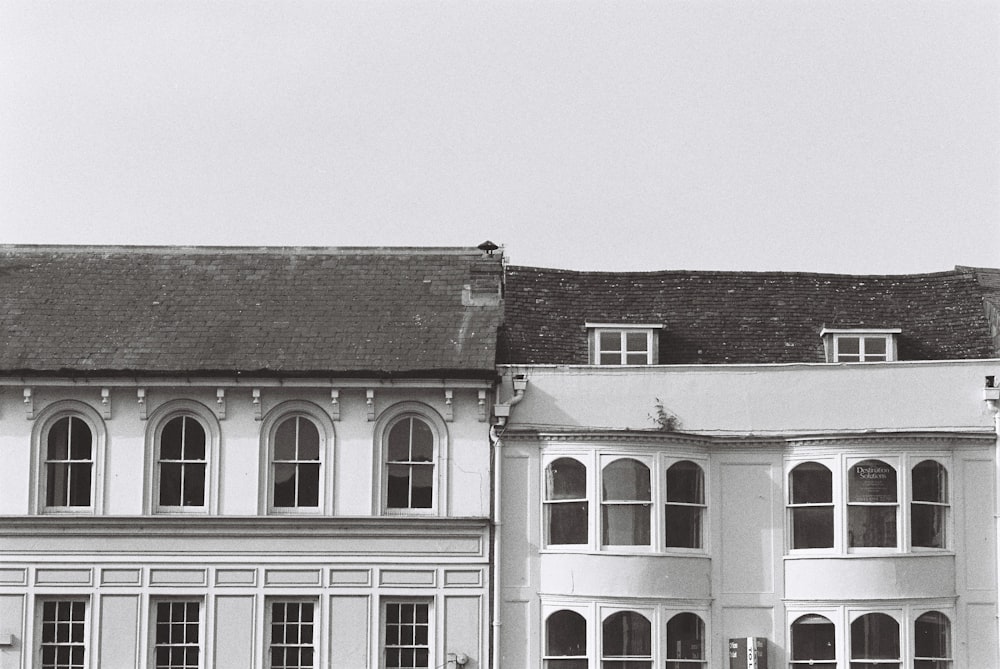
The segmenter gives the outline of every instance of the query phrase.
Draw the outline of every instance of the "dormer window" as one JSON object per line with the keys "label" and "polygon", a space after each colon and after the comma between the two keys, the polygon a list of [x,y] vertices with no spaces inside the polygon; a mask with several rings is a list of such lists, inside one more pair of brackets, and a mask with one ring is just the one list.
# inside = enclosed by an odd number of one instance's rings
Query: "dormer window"
{"label": "dormer window", "polygon": [[902,331],[898,328],[869,330],[861,329],[828,329],[824,328],[821,332],[826,351],[827,362],[885,362],[897,360],[896,347],[896,336]]}
{"label": "dormer window", "polygon": [[618,366],[625,365],[643,365],[658,364],[658,332],[663,326],[652,324],[605,324],[587,323],[589,346],[589,364]]}

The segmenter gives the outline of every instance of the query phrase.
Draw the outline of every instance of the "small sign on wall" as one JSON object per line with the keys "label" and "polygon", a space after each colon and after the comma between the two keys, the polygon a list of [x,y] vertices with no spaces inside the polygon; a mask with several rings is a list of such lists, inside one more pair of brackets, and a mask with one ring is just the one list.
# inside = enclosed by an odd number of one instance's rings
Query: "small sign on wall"
{"label": "small sign on wall", "polygon": [[762,637],[742,637],[740,638],[730,638],[729,646],[730,669],[767,669],[767,639]]}

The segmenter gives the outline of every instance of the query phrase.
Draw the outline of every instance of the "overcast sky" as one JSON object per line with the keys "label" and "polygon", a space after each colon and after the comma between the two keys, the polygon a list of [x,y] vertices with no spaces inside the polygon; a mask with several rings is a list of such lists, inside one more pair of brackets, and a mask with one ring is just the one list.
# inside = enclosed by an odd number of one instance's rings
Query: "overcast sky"
{"label": "overcast sky", "polygon": [[873,273],[941,271],[958,264],[1000,266],[1000,3],[991,1],[731,0],[672,2],[404,2],[0,0],[0,243],[474,246],[487,238],[503,245],[515,264],[610,270],[684,269],[791,270]]}

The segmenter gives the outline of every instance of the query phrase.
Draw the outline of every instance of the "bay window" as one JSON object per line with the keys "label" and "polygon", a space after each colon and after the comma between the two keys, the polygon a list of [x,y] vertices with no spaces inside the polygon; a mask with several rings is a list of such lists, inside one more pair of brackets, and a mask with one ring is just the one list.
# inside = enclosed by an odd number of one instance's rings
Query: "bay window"
{"label": "bay window", "polygon": [[547,529],[547,543],[551,545],[588,544],[589,505],[587,499],[587,469],[584,464],[573,458],[563,457],[552,462],[545,468],[545,525]]}

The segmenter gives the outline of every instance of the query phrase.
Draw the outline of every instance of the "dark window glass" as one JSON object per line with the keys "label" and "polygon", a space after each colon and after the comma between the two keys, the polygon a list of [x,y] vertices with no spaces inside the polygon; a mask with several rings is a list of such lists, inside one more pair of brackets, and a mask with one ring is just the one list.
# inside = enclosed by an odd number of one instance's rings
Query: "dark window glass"
{"label": "dark window glass", "polygon": [[273,488],[272,505],[277,508],[314,508],[319,506],[320,474],[320,439],[318,427],[310,420],[302,416],[294,416],[285,419],[277,427],[274,434],[274,453],[272,466]]}
{"label": "dark window glass", "polygon": [[602,669],[648,669],[652,668],[651,647],[651,625],[649,620],[637,612],[624,611],[612,614],[602,623]]}
{"label": "dark window glass", "polygon": [[546,654],[545,665],[546,669],[587,669],[587,628],[585,619],[578,613],[564,610],[553,613],[546,621]]}
{"label": "dark window glass", "polygon": [[571,458],[561,458],[549,464],[545,469],[546,485],[546,500],[545,504],[548,541],[549,545],[584,544],[588,543],[588,503],[586,497],[586,466],[576,460]]}
{"label": "dark window glass", "polygon": [[895,468],[881,460],[868,460],[851,465],[848,472],[848,527],[849,547],[895,547],[897,543],[897,477]]}
{"label": "dark window glass", "polygon": [[789,474],[789,491],[792,535],[792,547],[796,549],[815,548],[829,548],[834,546],[834,508],[832,502],[832,472],[826,467],[816,462],[808,462],[796,466]]}
{"label": "dark window glass", "polygon": [[682,613],[672,617],[667,624],[667,669],[693,669],[702,665],[705,658],[705,633],[704,624],[700,617],[692,613]]}
{"label": "dark window glass", "polygon": [[946,526],[948,510],[948,478],[947,471],[938,461],[926,460],[918,464],[912,469],[911,538],[913,546],[935,548],[945,548],[947,544]]}
{"label": "dark window glass", "polygon": [[207,463],[206,454],[206,433],[201,424],[191,416],[184,415],[171,418],[161,429],[159,441],[159,506],[204,506]]}
{"label": "dark window glass", "polygon": [[198,602],[186,601],[163,601],[156,604],[155,638],[154,651],[155,665],[156,669],[198,669],[200,649],[199,633],[200,623],[200,608]]}
{"label": "dark window glass", "polygon": [[391,602],[386,604],[385,615],[385,647],[386,669],[413,669],[430,667],[430,640],[429,604],[414,602],[399,603]]}
{"label": "dark window glass", "polygon": [[651,493],[649,468],[642,463],[632,459],[625,458],[616,460],[605,467],[602,473],[602,544],[607,545],[650,545],[650,529]]}
{"label": "dark window glass", "polygon": [[56,507],[87,507],[91,505],[93,463],[93,436],[89,426],[77,416],[66,416],[55,421],[50,428],[47,435],[45,469],[45,506]]}
{"label": "dark window glass", "polygon": [[791,626],[791,659],[793,665],[804,665],[818,669],[836,669],[836,649],[835,628],[833,623],[825,617],[817,615],[808,615],[798,618]]}
{"label": "dark window glass", "polygon": [[918,617],[915,623],[915,654],[914,669],[951,669],[952,663],[950,629],[950,622],[946,616],[939,612],[929,612]]}
{"label": "dark window glass", "polygon": [[46,601],[42,604],[41,645],[41,669],[83,669],[86,652],[86,604],[82,601]]}
{"label": "dark window glass", "polygon": [[900,650],[899,625],[891,616],[879,613],[870,613],[862,616],[850,623],[851,669],[899,669]]}
{"label": "dark window glass", "polygon": [[292,602],[271,602],[271,620],[269,656],[270,660],[269,669],[312,669],[314,665],[314,604],[310,602]]}
{"label": "dark window glass", "polygon": [[415,417],[405,417],[394,424],[390,429],[386,438],[387,464],[386,473],[387,497],[386,502],[387,508],[404,508],[416,509],[433,507],[434,497],[434,480],[435,476],[434,453],[435,441],[433,432],[427,422]]}
{"label": "dark window glass", "polygon": [[668,468],[666,475],[667,483],[665,517],[666,547],[702,548],[702,518],[704,511],[704,475],[701,467],[691,461],[680,461]]}

